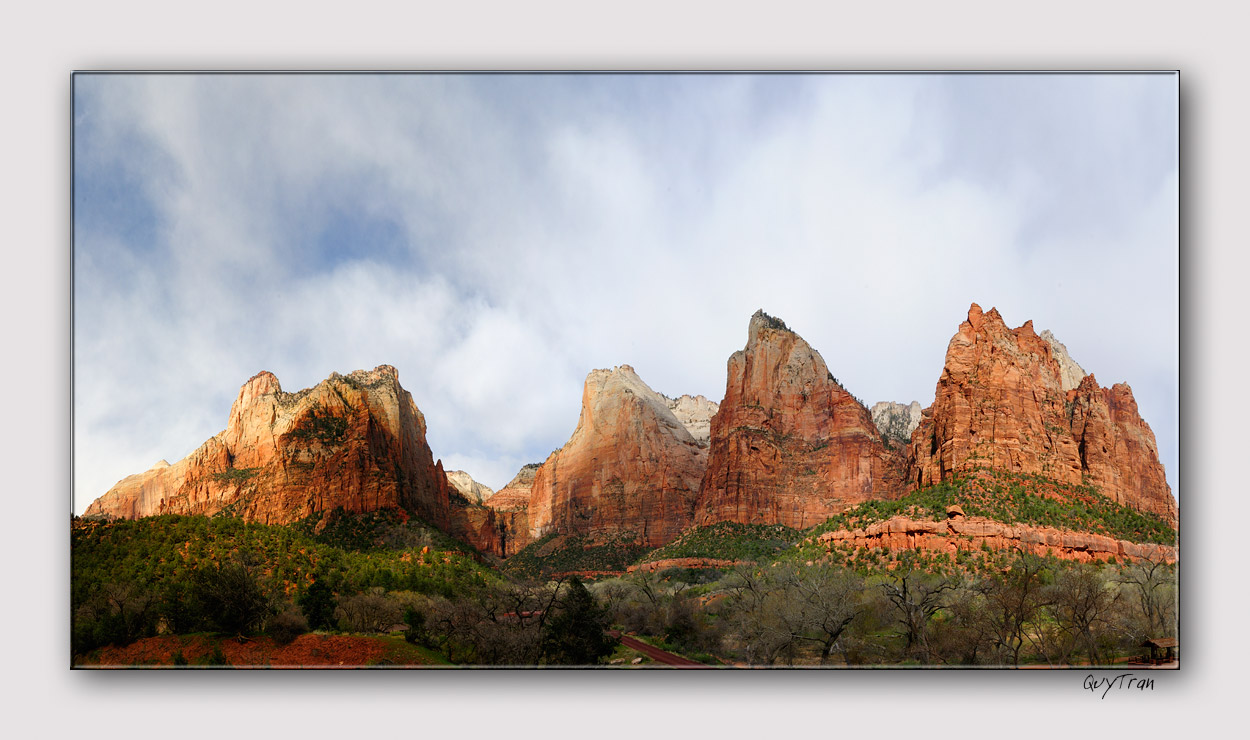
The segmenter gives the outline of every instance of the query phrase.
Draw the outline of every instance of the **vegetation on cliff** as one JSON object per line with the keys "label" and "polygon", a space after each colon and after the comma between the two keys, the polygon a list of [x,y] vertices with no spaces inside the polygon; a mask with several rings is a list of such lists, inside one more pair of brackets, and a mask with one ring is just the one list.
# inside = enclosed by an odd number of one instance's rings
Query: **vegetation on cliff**
{"label": "vegetation on cliff", "polygon": [[503,571],[510,576],[522,578],[545,578],[567,573],[621,572],[645,553],[652,551],[627,534],[615,537],[595,539],[551,533],[533,542],[505,561]]}
{"label": "vegetation on cliff", "polygon": [[984,470],[910,493],[898,499],[868,501],[831,518],[807,532],[808,536],[839,529],[859,528],[900,515],[912,518],[937,521],[946,519],[947,506],[959,505],[967,516],[980,516],[1004,523],[1058,528],[1100,534],[1132,542],[1174,545],[1177,534],[1161,516],[1124,507],[1103,496],[1093,486],[1065,484],[1041,476]]}
{"label": "vegetation on cliff", "polygon": [[801,531],[780,524],[756,525],[726,521],[704,526],[691,528],[667,545],[649,552],[637,562],[641,563],[680,558],[699,558],[742,561],[762,561],[773,557],[792,545],[801,536]]}

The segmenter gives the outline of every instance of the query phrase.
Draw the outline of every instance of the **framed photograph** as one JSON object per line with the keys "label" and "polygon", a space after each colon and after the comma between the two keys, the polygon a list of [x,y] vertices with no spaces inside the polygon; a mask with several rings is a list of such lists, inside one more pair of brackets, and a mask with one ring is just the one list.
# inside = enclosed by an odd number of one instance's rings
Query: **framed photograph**
{"label": "framed photograph", "polygon": [[543,668],[634,669],[1179,667],[1179,74],[1165,71],[1076,73],[78,73],[73,76],[71,653],[73,668]]}

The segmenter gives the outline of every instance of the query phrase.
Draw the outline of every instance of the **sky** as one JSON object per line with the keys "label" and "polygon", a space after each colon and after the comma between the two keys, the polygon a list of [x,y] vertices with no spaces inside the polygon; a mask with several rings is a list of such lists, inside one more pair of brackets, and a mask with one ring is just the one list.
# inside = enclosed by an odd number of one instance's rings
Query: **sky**
{"label": "sky", "polygon": [[1009,325],[1049,329],[1103,386],[1127,381],[1154,433],[1174,495],[1179,477],[1178,78],[1171,74],[769,75],[78,75],[73,82],[73,508],[78,513],[119,480],[162,459],[175,462],[223,429],[239,387],[259,370],[271,370],[288,392],[311,386],[330,375],[390,363],[425,416],[434,457],[497,490],[525,463],[540,462],[567,440],[577,423],[583,382],[589,370],[629,363],[659,393],[723,398],[728,356],[745,345],[749,316],[762,307],[812,344],[846,388],[869,405],[884,400],[931,404],[947,346],[971,303],[998,308]]}

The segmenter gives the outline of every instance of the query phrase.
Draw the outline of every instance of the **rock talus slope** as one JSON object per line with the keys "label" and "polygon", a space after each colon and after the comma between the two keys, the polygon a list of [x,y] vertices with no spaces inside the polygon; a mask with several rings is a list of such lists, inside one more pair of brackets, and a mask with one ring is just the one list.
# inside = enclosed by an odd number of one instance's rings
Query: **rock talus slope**
{"label": "rock talus slope", "polygon": [[912,436],[907,475],[911,487],[928,486],[981,467],[1045,476],[1066,483],[1092,482],[1105,496],[1133,508],[1158,514],[1175,523],[1177,516],[1176,502],[1166,482],[1153,433],[1140,416],[1130,388],[1123,383],[1104,390],[1090,374],[1070,388],[1076,365],[1053,336],[1038,336],[1030,321],[1015,329],[1009,329],[996,309],[984,312],[974,303],[948,346],[945,365],[937,386],[935,399]]}
{"label": "rock talus slope", "polygon": [[758,311],[750,320],[747,346],[730,357],[725,397],[711,423],[710,450],[696,514],[698,525],[727,520],[744,523],[778,523],[797,528],[810,527],[855,504],[874,498],[889,498],[901,488],[900,460],[886,450],[869,411],[835,380],[820,355],[780,321]]}
{"label": "rock talus slope", "polygon": [[549,457],[535,473],[528,509],[529,533],[534,540],[552,532],[583,535],[591,538],[630,537],[647,546],[663,546],[690,525],[707,454],[669,407],[667,399],[649,388],[627,364],[610,370],[592,370],[585,382],[579,424],[568,442]]}

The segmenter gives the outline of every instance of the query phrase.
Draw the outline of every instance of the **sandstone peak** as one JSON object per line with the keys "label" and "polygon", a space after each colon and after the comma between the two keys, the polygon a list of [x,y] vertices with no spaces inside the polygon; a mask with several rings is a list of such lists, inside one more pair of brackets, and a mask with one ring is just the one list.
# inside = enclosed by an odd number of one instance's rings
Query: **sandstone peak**
{"label": "sandstone peak", "polygon": [[974,325],[978,325],[983,313],[982,308],[975,302],[971,303],[971,304],[967,314],[967,322]]}
{"label": "sandstone peak", "polygon": [[1044,330],[1039,336],[1049,344],[1060,367],[1061,377],[1061,386],[1064,391],[1072,390],[1079,386],[1086,373],[1082,367],[1072,359],[1065,345],[1059,341],[1050,330]]}
{"label": "sandstone peak", "polygon": [[610,369],[598,369],[590,371],[584,384],[583,405],[578,426],[574,433],[575,438],[583,429],[583,425],[613,425],[620,408],[629,399],[633,399],[650,407],[650,414],[662,425],[684,441],[694,441],[689,432],[671,410],[667,398],[651,389],[629,365],[621,365]]}
{"label": "sandstone peak", "polygon": [[748,345],[753,344],[758,340],[762,332],[766,330],[783,332],[793,334],[794,332],[781,319],[771,316],[759,308],[752,316],[749,323],[748,340]]}
{"label": "sandstone peak", "polygon": [[646,386],[631,365],[623,364],[609,369],[594,369],[589,372],[585,382],[585,386],[591,388],[596,392],[603,392],[610,384],[627,388],[631,390],[635,390]]}
{"label": "sandstone peak", "polygon": [[528,506],[534,479],[542,463],[524,464],[511,481],[493,495],[486,500],[485,504],[492,508],[505,510],[524,509]]}
{"label": "sandstone peak", "polygon": [[1001,326],[1003,330],[1010,331],[1007,326],[1005,321],[996,307],[992,307],[986,312],[975,302],[970,305],[965,323],[971,327],[974,331],[981,331],[983,327],[992,326]]}
{"label": "sandstone peak", "polygon": [[474,503],[482,504],[494,495],[494,491],[489,487],[474,480],[468,472],[460,470],[446,472],[447,481],[467,500]]}
{"label": "sandstone peak", "polygon": [[882,436],[894,442],[906,445],[910,442],[911,435],[920,423],[923,410],[919,403],[914,401],[909,404],[882,401],[873,405],[871,412],[873,422]]}
{"label": "sandstone peak", "polygon": [[586,535],[592,538],[630,535],[651,546],[664,545],[689,525],[707,454],[671,410],[667,399],[650,388],[627,364],[607,370],[593,370],[586,379],[578,425],[570,439],[547,459],[534,475],[527,512],[530,535],[535,539],[551,532]]}
{"label": "sandstone peak", "polygon": [[833,378],[820,354],[781,322],[759,312],[751,318],[748,346],[732,354],[728,362],[726,393],[711,423],[708,465],[701,488],[696,521],[703,524],[726,520],[747,523],[779,523],[798,528],[810,526],[871,497],[886,497],[897,488],[898,479],[869,411]]}
{"label": "sandstone peak", "polygon": [[234,404],[235,409],[241,409],[251,404],[261,397],[281,393],[281,386],[277,377],[271,372],[262,370],[253,376],[241,386],[239,393]]}
{"label": "sandstone peak", "polygon": [[994,309],[981,315],[976,304],[949,344],[944,367],[936,389],[934,404],[925,413],[910,445],[908,478],[912,487],[928,486],[980,468],[1041,475],[1073,485],[1088,480],[1112,500],[1175,520],[1176,508],[1159,462],[1154,436],[1137,412],[1136,404],[1127,388],[1102,389],[1092,374],[1086,375],[1048,331],[1036,336],[1031,320],[1012,332]]}
{"label": "sandstone peak", "polygon": [[263,387],[262,393],[268,393],[280,390],[280,385],[277,377],[272,372],[265,370],[261,370],[255,374],[245,382],[244,387]]}
{"label": "sandstone peak", "polygon": [[[294,393],[284,393],[275,374],[262,370],[242,385],[225,429],[180,462],[156,466],[139,477],[131,476],[91,505],[103,515],[132,518],[163,513],[198,514],[232,513],[251,521],[286,523],[338,508],[356,513],[390,507],[410,508],[435,521],[446,519],[446,481],[434,466],[419,413],[410,395],[395,383],[370,387],[344,385],[337,373],[313,387]],[[360,370],[348,377],[370,377]]]}
{"label": "sandstone peak", "polygon": [[530,539],[529,516],[529,505],[532,495],[532,488],[541,463],[530,463],[522,466],[514,478],[506,485],[485,501],[485,505],[494,511],[502,537],[500,552],[505,557],[513,555],[528,544]]}
{"label": "sandstone peak", "polygon": [[665,398],[669,409],[700,446],[707,447],[710,437],[710,421],[719,409],[719,404],[708,399],[701,395],[691,396],[687,394],[674,399]]}

